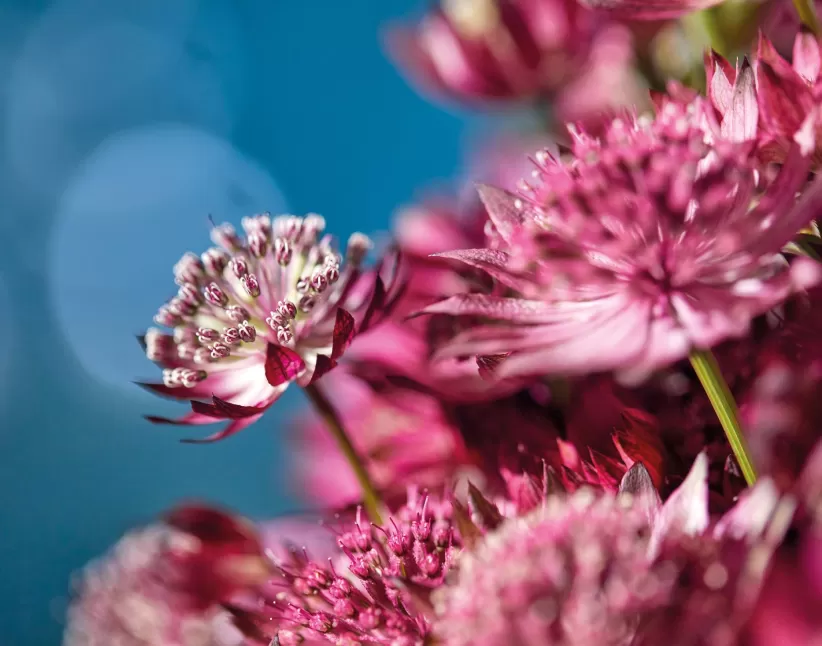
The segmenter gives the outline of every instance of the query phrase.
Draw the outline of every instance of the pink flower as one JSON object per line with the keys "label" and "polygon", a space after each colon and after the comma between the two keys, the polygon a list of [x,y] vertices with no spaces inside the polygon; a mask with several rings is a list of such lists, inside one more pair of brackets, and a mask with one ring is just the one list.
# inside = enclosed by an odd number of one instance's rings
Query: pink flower
{"label": "pink flower", "polygon": [[423,312],[484,319],[443,346],[438,356],[445,358],[469,355],[501,357],[493,373],[500,378],[550,374],[575,375],[612,370],[625,383],[639,383],[653,371],[687,356],[694,349],[707,349],[726,339],[747,333],[751,319],[784,301],[791,294],[819,281],[819,265],[803,257],[789,264],[779,251],[822,208],[822,182],[805,186],[810,159],[797,144],[774,180],[765,180],[748,144],[718,139],[711,109],[700,99],[689,104],[667,103],[656,118],[613,122],[601,140],[576,132],[572,158],[565,163],[546,153],[535,156],[537,184],[526,186],[519,196],[485,187],[482,194],[497,232],[492,240],[500,248],[466,250],[450,254],[468,264],[491,266],[501,294],[459,294],[427,308]]}
{"label": "pink flower", "polygon": [[[359,455],[363,457],[367,468],[383,499],[389,501],[404,495],[408,486],[414,484],[436,490],[452,479],[459,470],[469,464],[469,456],[462,439],[437,400],[423,393],[401,389],[392,389],[378,393],[373,391],[366,382],[354,376],[341,366],[326,382],[326,394],[340,416]],[[293,424],[291,438],[294,448],[289,466],[295,473],[295,495],[333,507],[341,507],[361,500],[361,490],[348,464],[329,435],[324,423],[313,414],[306,414]]]}
{"label": "pink flower", "polygon": [[785,496],[775,516],[781,521],[782,531],[770,545],[773,554],[768,574],[747,628],[740,643],[744,646],[764,646],[772,644],[803,645],[817,643],[822,635],[822,619],[818,610],[822,605],[822,521],[818,512],[822,507],[822,443],[818,443],[812,452],[791,496]]}
{"label": "pink flower", "polygon": [[[772,43],[779,54],[789,59],[791,56],[797,33],[804,28],[797,12],[795,5],[789,0],[765,0],[758,16],[759,28],[764,36]],[[814,0],[811,4],[819,16],[822,5]]]}
{"label": "pink flower", "polygon": [[538,96],[554,90],[573,77],[584,62],[593,36],[593,22],[589,13],[575,2],[567,0],[511,0],[503,3],[492,0],[442,0],[417,25],[395,28],[388,33],[388,45],[392,55],[413,78],[426,88],[461,100],[516,99]]}
{"label": "pink flower", "polygon": [[794,487],[812,450],[822,439],[822,403],[819,396],[822,379],[822,367],[819,363],[797,370],[784,361],[774,361],[762,371],[742,407],[742,414],[749,441],[751,453],[759,472],[772,478],[781,489],[788,491]]}
{"label": "pink flower", "polygon": [[230,627],[229,616],[217,605],[237,592],[251,589],[266,581],[270,574],[269,566],[262,554],[262,546],[251,528],[243,521],[204,507],[179,508],[169,516],[168,523],[134,531],[123,538],[109,555],[86,568],[77,597],[70,608],[64,644],[68,646],[108,646],[115,643],[124,646],[231,646],[238,643],[238,637]]}
{"label": "pink flower", "polygon": [[[349,240],[345,262],[334,250],[329,236],[321,236],[325,223],[319,215],[300,217],[259,215],[242,220],[246,236],[241,238],[228,223],[214,228],[211,235],[216,245],[198,257],[188,252],[174,268],[179,291],[154,317],[157,323],[174,329],[171,334],[152,327],[143,339],[148,357],[163,367],[163,384],[143,384],[161,395],[191,401],[192,412],[179,420],[149,417],[152,422],[176,424],[206,424],[230,419],[226,428],[201,441],[214,441],[228,437],[256,421],[293,381],[302,387],[311,383],[333,368],[357,332],[367,328],[387,305],[393,277],[382,278],[382,267],[363,273],[361,265],[371,243],[363,234],[354,234]],[[397,266],[388,262],[393,272]]]}
{"label": "pink flower", "polygon": [[624,478],[620,495],[595,495],[587,489],[567,497],[553,496],[529,514],[505,520],[497,529],[486,534],[472,550],[462,553],[454,579],[435,594],[435,634],[445,646],[480,646],[502,644],[513,646],[614,646],[668,643],[676,645],[707,644],[743,623],[748,605],[741,603],[745,587],[757,584],[737,564],[762,533],[761,523],[751,519],[754,508],[768,516],[770,498],[761,496],[740,502],[740,509],[712,530],[707,513],[707,461],[702,455],[681,487],[661,508],[648,476],[642,469],[634,469]]}

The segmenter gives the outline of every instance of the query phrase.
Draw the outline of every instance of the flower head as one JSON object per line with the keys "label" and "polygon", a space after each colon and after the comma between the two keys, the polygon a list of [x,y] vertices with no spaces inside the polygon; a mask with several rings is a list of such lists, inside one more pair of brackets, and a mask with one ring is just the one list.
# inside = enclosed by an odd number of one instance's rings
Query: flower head
{"label": "flower head", "polygon": [[553,373],[571,375],[613,370],[625,382],[640,382],[654,370],[687,356],[694,349],[708,349],[724,339],[747,333],[751,319],[785,300],[791,293],[814,284],[820,278],[819,265],[805,258],[789,264],[779,250],[822,208],[822,183],[812,183],[797,200],[795,194],[804,187],[810,160],[797,143],[774,180],[760,173],[750,145],[720,138],[709,106],[698,98],[688,105],[667,102],[656,119],[615,120],[601,140],[574,131],[573,157],[567,163],[546,153],[535,156],[535,184],[523,183],[519,196],[486,187],[482,192],[496,230],[492,242],[498,248],[460,251],[467,263],[479,258],[492,267],[501,295],[475,294],[454,296],[423,311],[486,319],[487,323],[467,329],[442,348],[440,356],[487,355],[502,357],[493,373],[500,378]]}
{"label": "flower head", "polygon": [[462,100],[515,99],[534,96],[554,90],[569,79],[585,60],[592,32],[592,17],[584,8],[568,0],[513,0],[506,2],[491,0],[442,0],[415,26],[396,28],[389,33],[388,44],[393,55],[408,72],[425,86]]}
{"label": "flower head", "polygon": [[[703,455],[679,490],[660,508],[646,472],[633,468],[623,481],[620,495],[597,495],[586,489],[569,496],[553,496],[528,514],[507,519],[461,556],[455,578],[435,594],[435,632],[445,646],[507,644],[514,646],[623,646],[629,644],[658,644],[663,637],[676,645],[708,644],[743,624],[749,604],[742,604],[738,592],[750,583],[751,563],[747,556],[763,531],[761,525],[751,521],[747,526],[735,525],[736,518],[729,517],[713,531],[708,524],[707,507],[706,462]],[[751,503],[740,515],[752,514]]]}
{"label": "flower head", "polygon": [[390,646],[420,646],[430,633],[429,596],[431,590],[441,585],[462,543],[451,503],[411,490],[406,504],[398,509],[385,526],[369,526],[357,520],[340,528],[338,539],[339,555],[324,564],[313,561],[307,553],[294,550],[285,558],[277,560],[277,574],[252,604],[239,604],[232,607],[236,625],[254,643],[291,645],[306,641],[352,645],[368,643]]}
{"label": "flower head", "polygon": [[122,538],[110,555],[86,568],[77,598],[70,608],[65,642],[67,646],[108,646],[115,643],[124,646],[213,646],[234,644],[227,614],[217,605],[236,592],[263,583],[269,575],[268,565],[262,554],[262,546],[254,533],[244,522],[216,511],[200,507],[179,508],[169,516],[168,523],[135,531]]}
{"label": "flower head", "polygon": [[198,257],[188,252],[173,269],[179,293],[158,310],[155,321],[173,332],[151,328],[143,339],[148,357],[163,367],[163,384],[145,384],[151,390],[174,398],[191,400],[192,413],[179,420],[150,417],[153,422],[181,424],[206,424],[229,419],[229,425],[204,441],[222,439],[253,423],[293,382],[306,386],[333,368],[357,332],[369,326],[386,305],[393,278],[381,276],[383,266],[363,273],[362,263],[371,243],[363,234],[351,235],[344,260],[334,250],[330,237],[323,234],[325,220],[316,214],[302,217],[260,215],[243,219],[244,237],[226,223],[211,230],[215,245]]}

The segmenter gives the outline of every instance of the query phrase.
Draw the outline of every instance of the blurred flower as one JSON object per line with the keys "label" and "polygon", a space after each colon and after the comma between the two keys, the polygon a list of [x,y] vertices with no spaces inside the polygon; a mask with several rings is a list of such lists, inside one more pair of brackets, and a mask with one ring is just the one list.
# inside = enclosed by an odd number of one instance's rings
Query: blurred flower
{"label": "blurred flower", "polygon": [[424,313],[483,318],[487,323],[474,325],[443,346],[438,355],[445,358],[467,355],[500,357],[492,373],[499,378],[550,374],[571,375],[613,370],[626,383],[640,382],[653,371],[687,356],[692,349],[707,349],[725,339],[747,333],[751,319],[820,280],[819,265],[803,257],[789,264],[779,251],[822,207],[822,184],[813,183],[797,201],[794,195],[804,187],[810,160],[797,144],[774,181],[764,180],[749,145],[718,138],[711,108],[698,98],[688,105],[668,101],[655,119],[615,120],[601,140],[574,131],[573,161],[565,163],[544,152],[536,156],[537,186],[524,184],[519,196],[487,187],[481,190],[496,230],[490,242],[499,248],[457,251],[450,255],[471,264],[478,257],[491,266],[500,289],[513,290],[515,297],[480,294],[457,295],[425,309]]}
{"label": "blurred flower", "polygon": [[[386,306],[396,267],[396,259],[387,259],[379,267],[364,273],[360,267],[371,243],[362,233],[350,236],[344,264],[332,247],[330,237],[321,235],[325,225],[321,216],[281,216],[271,220],[267,214],[243,219],[246,236],[241,238],[228,223],[212,229],[213,246],[199,257],[188,252],[173,269],[179,292],[154,316],[157,323],[174,329],[172,335],[152,327],[143,339],[148,357],[163,367],[163,384],[143,384],[152,391],[175,398],[191,400],[192,413],[178,420],[149,417],[152,422],[178,424],[207,424],[222,420],[231,420],[225,428],[202,441],[220,440],[252,424],[281,395],[292,381],[305,387],[333,368],[357,332],[367,328]],[[391,274],[384,283],[382,273],[386,265]]]}
{"label": "blurred flower", "polygon": [[591,132],[598,132],[614,118],[626,110],[643,111],[650,106],[647,88],[636,69],[633,35],[626,27],[614,24],[602,29],[592,45],[588,58],[575,77],[568,82],[558,94],[554,107],[558,121],[575,123]]}
{"label": "blurred flower", "polygon": [[596,495],[587,490],[566,497],[554,495],[528,515],[506,520],[461,556],[455,578],[435,594],[436,634],[445,646],[499,644],[515,646],[566,645],[571,646],[669,643],[679,645],[707,644],[743,623],[749,604],[741,605],[738,593],[757,582],[750,578],[745,556],[762,532],[761,521],[753,521],[753,509],[768,518],[770,498],[744,502],[745,511],[726,518],[720,532],[709,528],[707,508],[706,461],[702,456],[680,489],[660,508],[648,475],[634,468],[624,480],[621,495]]}
{"label": "blurred flower", "polygon": [[748,399],[743,403],[742,412],[752,454],[760,472],[769,476],[785,491],[792,489],[799,477],[812,450],[822,439],[822,404],[819,395],[822,384],[822,365],[818,364],[800,370],[783,361],[774,361],[763,370],[755,382]]}
{"label": "blurred flower", "polygon": [[[436,490],[454,477],[458,470],[469,463],[466,447],[437,400],[423,393],[402,389],[392,389],[377,393],[365,382],[341,367],[327,380],[326,393],[344,423],[346,430],[384,500],[391,501],[404,494],[411,483]],[[348,464],[329,435],[324,422],[312,413],[307,413],[292,424],[291,442],[295,448],[288,466],[294,471],[295,494],[332,507],[341,507],[360,500],[362,491]]]}
{"label": "blurred flower", "polygon": [[[763,0],[759,11],[759,27],[761,32],[773,45],[778,53],[787,59],[791,57],[797,34],[803,27],[795,6],[792,0]],[[816,14],[820,15],[822,4],[813,1],[809,4],[815,7]]]}
{"label": "blurred flower", "polygon": [[228,615],[217,605],[239,591],[248,590],[265,582],[270,575],[269,563],[262,556],[262,546],[252,529],[243,521],[204,507],[184,507],[169,515],[167,524],[153,526],[130,533],[119,542],[110,555],[86,568],[78,594],[69,611],[65,642],[66,646],[158,646],[225,646],[238,643],[237,636],[230,627]]}
{"label": "blurred flower", "polygon": [[687,14],[705,9],[721,3],[722,0],[582,0],[584,5],[599,12],[606,13],[616,19],[629,20],[650,20],[648,21],[675,19]]}
{"label": "blurred flower", "polygon": [[394,57],[412,77],[426,87],[461,100],[516,99],[541,96],[554,91],[575,76],[587,57],[594,30],[594,23],[589,12],[572,0],[442,0],[417,25],[394,28],[388,33],[388,46]]}
{"label": "blurred flower", "polygon": [[819,612],[822,602],[822,512],[822,443],[818,443],[810,454],[805,468],[794,490],[794,495],[783,498],[779,515],[783,531],[771,541],[770,550],[773,554],[764,584],[743,639],[738,642],[744,646],[764,646],[772,644],[807,645],[819,643],[822,638],[822,617]]}

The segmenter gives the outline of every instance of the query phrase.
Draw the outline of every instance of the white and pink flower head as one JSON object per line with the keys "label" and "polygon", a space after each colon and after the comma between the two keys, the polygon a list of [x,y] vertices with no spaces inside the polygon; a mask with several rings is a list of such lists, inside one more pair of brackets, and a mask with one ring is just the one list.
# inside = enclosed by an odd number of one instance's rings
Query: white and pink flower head
{"label": "white and pink flower head", "polygon": [[505,357],[494,368],[499,378],[541,374],[574,375],[613,371],[626,383],[637,383],[657,369],[728,338],[745,335],[752,318],[783,302],[789,295],[819,282],[819,265],[803,257],[789,263],[780,251],[822,208],[822,183],[806,184],[812,152],[796,140],[778,174],[762,173],[752,144],[721,136],[747,127],[744,113],[735,113],[726,124],[717,124],[711,106],[700,98],[687,103],[665,102],[657,116],[614,120],[600,139],[572,129],[574,145],[567,161],[545,152],[535,155],[533,181],[522,183],[519,195],[487,187],[481,189],[493,226],[488,248],[452,252],[449,257],[486,270],[499,284],[498,293],[457,295],[427,308],[423,312],[485,318],[444,345],[439,354],[444,358],[468,355]]}
{"label": "white and pink flower head", "polygon": [[397,273],[398,257],[385,257],[377,267],[364,272],[362,265],[372,242],[362,234],[351,235],[344,259],[335,251],[330,236],[323,235],[325,220],[313,214],[304,217],[259,215],[243,219],[244,236],[239,235],[229,223],[212,228],[214,246],[199,256],[187,252],[173,269],[179,293],[159,309],[154,321],[172,330],[149,329],[143,338],[148,357],[163,367],[163,383],[143,385],[163,395],[191,401],[192,412],[178,420],[149,417],[152,422],[178,424],[207,424],[229,419],[227,427],[203,441],[224,439],[251,424],[294,382],[305,387],[333,368],[356,334],[373,324],[388,308]]}

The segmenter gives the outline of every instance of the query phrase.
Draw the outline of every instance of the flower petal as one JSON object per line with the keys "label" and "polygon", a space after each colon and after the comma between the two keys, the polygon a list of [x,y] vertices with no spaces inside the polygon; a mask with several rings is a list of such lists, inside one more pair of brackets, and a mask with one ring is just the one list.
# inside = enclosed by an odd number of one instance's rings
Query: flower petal
{"label": "flower petal", "polygon": [[689,535],[701,533],[708,527],[709,520],[708,505],[708,472],[709,462],[706,454],[703,450],[697,457],[687,477],[660,509],[652,534],[649,547],[649,551],[654,554],[667,534],[679,532]]}
{"label": "flower petal", "polygon": [[484,249],[466,249],[432,254],[432,257],[457,260],[470,266],[484,271],[497,281],[510,288],[521,292],[526,291],[530,283],[527,277],[520,277],[508,270],[509,254],[498,250]]}
{"label": "flower petal", "polygon": [[551,305],[541,301],[531,301],[523,299],[489,296],[482,294],[459,294],[433,304],[423,309],[419,314],[447,314],[455,316],[462,316],[469,315],[482,316],[498,320],[514,321],[520,323],[538,323],[552,320],[556,315]]}
{"label": "flower petal", "polygon": [[794,68],[800,76],[810,83],[815,83],[820,72],[820,44],[815,35],[806,29],[802,29],[800,33],[798,34],[794,43],[792,60]]}
{"label": "flower petal", "polygon": [[198,439],[190,438],[183,439],[181,442],[191,444],[203,444],[216,442],[227,438],[243,430],[258,420],[262,414],[235,420],[230,423],[221,430],[205,438]]}
{"label": "flower petal", "polygon": [[331,370],[337,366],[337,361],[327,356],[328,355],[319,354],[316,359],[316,363],[309,384],[312,384]]}
{"label": "flower petal", "polygon": [[624,475],[619,485],[619,494],[631,494],[634,506],[643,509],[647,515],[650,522],[653,523],[661,506],[661,499],[648,470],[640,463],[635,463]]}
{"label": "flower petal", "polygon": [[481,200],[487,211],[491,221],[499,234],[506,242],[510,242],[515,230],[521,225],[522,219],[517,203],[521,203],[521,198],[507,191],[486,185],[479,185],[477,189]]}
{"label": "flower petal", "polygon": [[293,380],[305,369],[305,364],[300,356],[292,350],[283,346],[269,343],[267,347],[267,353],[265,367],[265,374],[269,384],[276,387]]}
{"label": "flower petal", "polygon": [[[352,342],[355,332],[355,319],[349,312],[342,308],[338,308],[333,331],[333,341],[331,359],[335,360],[339,359]],[[382,284],[382,280],[378,280],[378,285]]]}
{"label": "flower petal", "polygon": [[[758,110],[757,99],[754,84],[754,74],[749,61],[745,59],[734,83],[727,110],[723,116],[720,132],[723,137],[735,142],[747,141],[755,138],[758,124]],[[715,74],[714,79],[721,75]]]}

